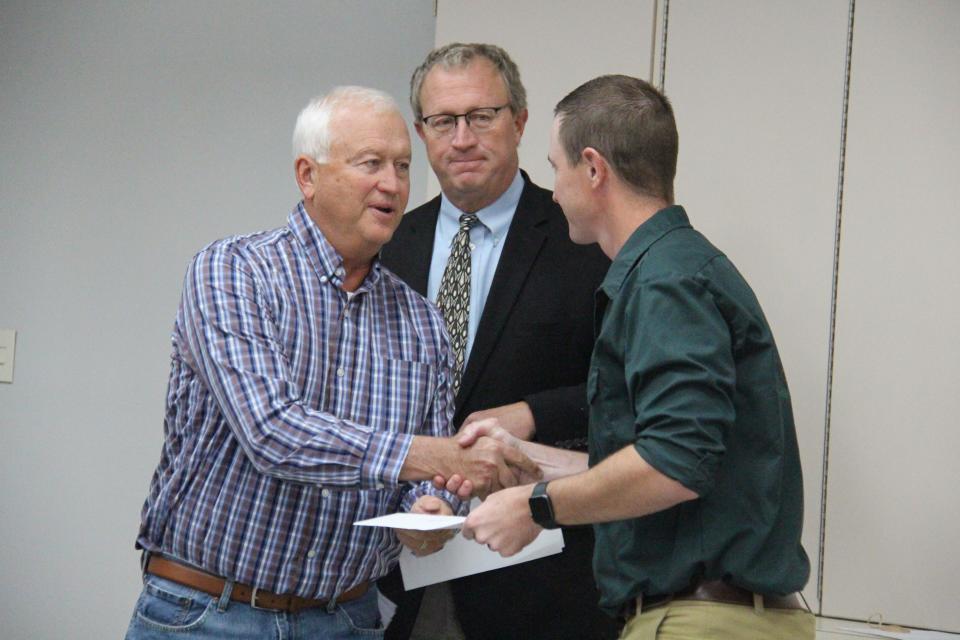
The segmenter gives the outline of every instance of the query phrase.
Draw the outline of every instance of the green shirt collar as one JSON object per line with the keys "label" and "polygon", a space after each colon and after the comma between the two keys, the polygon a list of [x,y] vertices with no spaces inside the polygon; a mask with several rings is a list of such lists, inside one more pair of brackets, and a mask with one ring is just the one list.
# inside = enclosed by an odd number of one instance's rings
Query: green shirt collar
{"label": "green shirt collar", "polygon": [[673,205],[660,210],[636,229],[615,257],[600,287],[611,300],[621,288],[626,277],[646,251],[658,240],[675,229],[692,227],[683,206]]}

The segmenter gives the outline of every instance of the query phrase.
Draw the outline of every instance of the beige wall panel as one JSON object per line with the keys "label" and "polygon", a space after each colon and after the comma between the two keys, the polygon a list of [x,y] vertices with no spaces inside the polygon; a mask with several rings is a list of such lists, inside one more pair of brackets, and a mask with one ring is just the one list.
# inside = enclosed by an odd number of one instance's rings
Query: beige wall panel
{"label": "beige wall panel", "polygon": [[960,132],[957,106],[960,100],[960,2],[858,2],[856,11],[841,251],[824,572],[824,614],[861,619],[876,612],[897,623],[960,632],[960,610],[956,578],[960,570],[960,510],[958,504],[960,432],[958,428],[960,365],[960,279],[957,274]]}
{"label": "beige wall panel", "polygon": [[[565,95],[585,81],[600,74],[621,73],[644,77],[649,75],[653,10],[653,0],[628,1],[600,0],[588,3],[577,0],[485,0],[479,4],[451,0],[440,0],[438,4],[436,34],[437,46],[453,42],[488,42],[504,47],[520,68],[521,76],[528,93],[529,119],[520,150],[520,163],[534,181],[546,188],[553,188],[553,174],[546,160],[553,107]],[[424,201],[439,193],[439,184],[431,173]],[[413,206],[416,194],[410,198]]]}
{"label": "beige wall panel", "polygon": [[733,1],[714,3],[674,0],[670,4],[665,91],[673,101],[680,134],[680,153],[675,198],[688,209],[693,224],[729,255],[754,288],[776,336],[791,390],[804,470],[805,505],[804,546],[811,558],[812,572],[805,594],[812,607],[816,606],[823,435],[824,426],[837,180],[847,15],[845,2]]}

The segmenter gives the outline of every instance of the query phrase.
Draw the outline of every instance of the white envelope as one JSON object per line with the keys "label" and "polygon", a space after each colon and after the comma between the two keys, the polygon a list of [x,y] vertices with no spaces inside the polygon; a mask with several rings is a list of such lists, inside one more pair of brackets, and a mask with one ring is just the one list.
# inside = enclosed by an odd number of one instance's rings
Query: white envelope
{"label": "white envelope", "polygon": [[406,546],[402,549],[399,560],[404,584],[406,590],[522,563],[559,553],[563,550],[564,542],[561,529],[542,531],[537,538],[517,554],[506,558],[482,545],[466,539],[459,533],[438,552],[418,558]]}
{"label": "white envelope", "polygon": [[[506,558],[482,545],[466,539],[459,533],[445,544],[444,548],[437,552],[423,557],[416,556],[407,548],[403,546],[399,559],[403,579],[406,590],[522,563],[562,552],[564,545],[562,530],[542,530],[537,538],[517,554]],[[466,518],[461,516],[405,513],[397,513],[355,522],[354,526],[373,526],[424,531],[459,528]]]}
{"label": "white envelope", "polygon": [[355,522],[354,526],[369,526],[427,531],[445,529],[455,529],[460,527],[466,518],[461,516],[425,514],[409,513],[396,513]]}

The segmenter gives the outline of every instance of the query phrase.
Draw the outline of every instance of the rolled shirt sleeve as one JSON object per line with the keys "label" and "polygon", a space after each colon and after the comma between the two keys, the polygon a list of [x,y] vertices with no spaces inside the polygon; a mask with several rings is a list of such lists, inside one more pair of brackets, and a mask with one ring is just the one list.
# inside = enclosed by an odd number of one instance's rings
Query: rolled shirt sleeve
{"label": "rolled shirt sleeve", "polygon": [[635,446],[639,454],[654,468],[702,496],[709,493],[723,456],[725,434],[735,420],[734,395],[736,376],[728,327],[711,293],[697,277],[676,275],[644,283],[627,308],[627,325],[637,330],[628,334],[625,352],[627,387],[636,414],[637,436]]}

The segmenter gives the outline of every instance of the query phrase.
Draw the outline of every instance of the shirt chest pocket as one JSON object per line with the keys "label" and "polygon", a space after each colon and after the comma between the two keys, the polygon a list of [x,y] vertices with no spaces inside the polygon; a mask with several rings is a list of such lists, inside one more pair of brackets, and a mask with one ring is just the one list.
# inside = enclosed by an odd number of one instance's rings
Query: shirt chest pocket
{"label": "shirt chest pocket", "polygon": [[[612,405],[611,388],[605,382],[605,375],[598,366],[594,365],[589,370],[586,385],[586,392],[589,417],[589,431],[591,464],[595,464],[618,450],[633,438],[622,433],[624,423],[623,416],[617,416],[616,407]],[[631,420],[625,422],[632,424]]]}
{"label": "shirt chest pocket", "polygon": [[424,362],[390,359],[380,359],[374,363],[374,372],[370,379],[371,389],[371,422],[375,424],[380,423],[385,430],[407,433],[415,433],[420,431],[429,414],[435,399],[438,384],[436,367]]}

